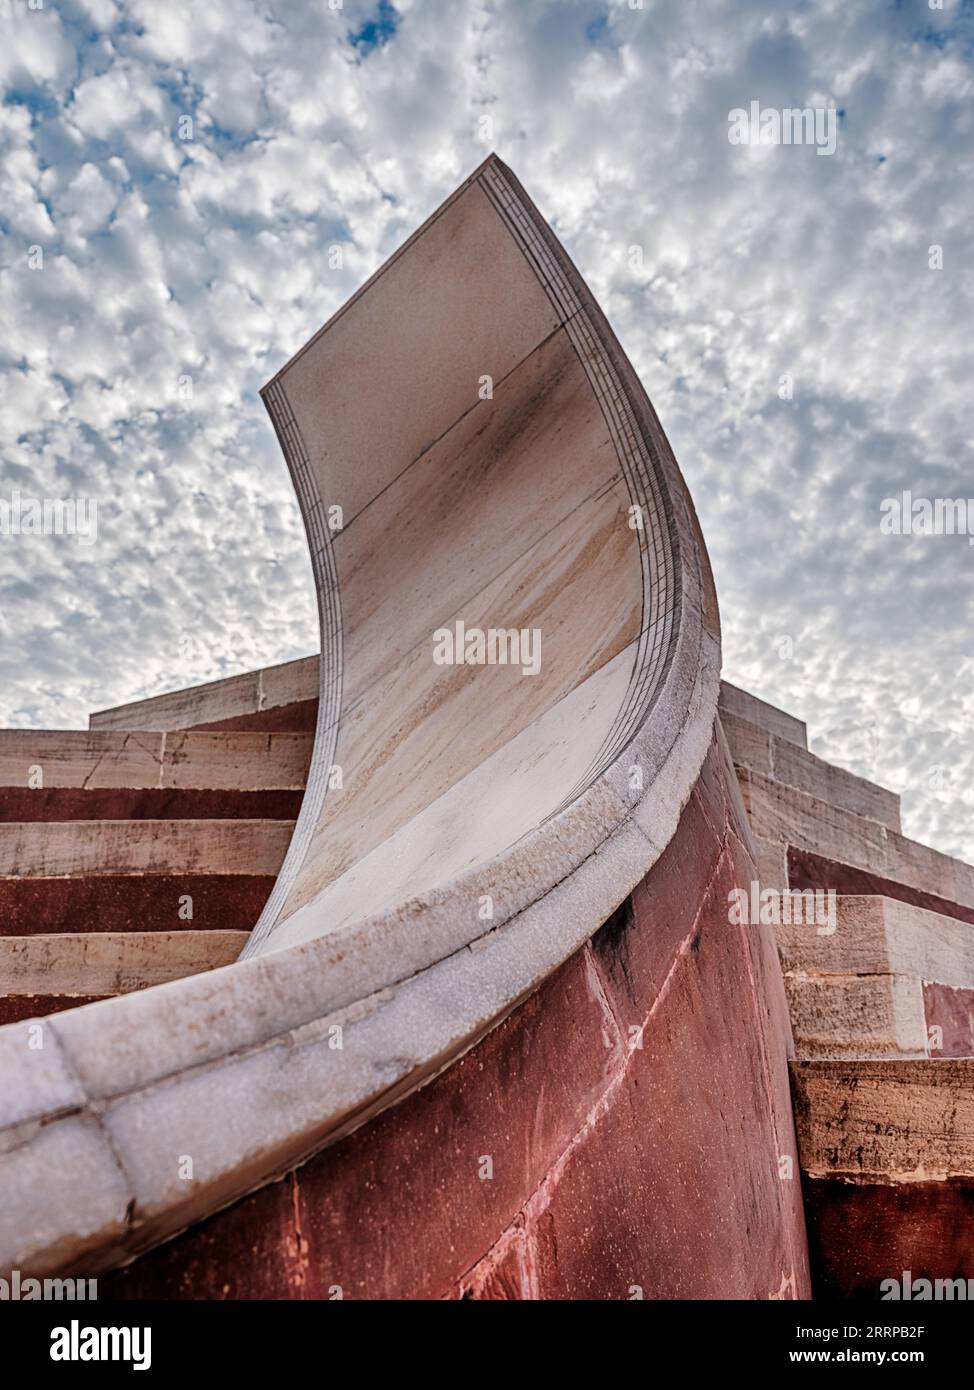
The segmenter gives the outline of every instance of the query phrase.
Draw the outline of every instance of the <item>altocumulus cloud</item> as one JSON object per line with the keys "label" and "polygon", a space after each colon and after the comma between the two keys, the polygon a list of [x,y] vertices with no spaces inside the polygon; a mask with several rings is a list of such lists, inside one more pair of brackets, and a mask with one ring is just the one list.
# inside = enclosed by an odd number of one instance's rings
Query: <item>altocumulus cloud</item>
{"label": "altocumulus cloud", "polygon": [[[38,536],[0,545],[0,722],[81,725],[89,709],[305,653],[316,643],[310,577],[296,504],[256,390],[491,147],[514,165],[594,287],[656,403],[699,507],[722,599],[726,675],[807,718],[816,751],[903,791],[907,832],[974,858],[974,658],[970,642],[974,552],[963,537],[881,536],[880,501],[907,488],[927,498],[974,495],[966,404],[972,377],[972,160],[974,17],[963,0],[773,6],[745,1],[411,0],[306,4],[127,0],[0,1],[0,296],[4,494],[97,498],[98,544]],[[823,107],[837,111],[837,151],[730,144],[727,113],[757,100],[762,108]]]}

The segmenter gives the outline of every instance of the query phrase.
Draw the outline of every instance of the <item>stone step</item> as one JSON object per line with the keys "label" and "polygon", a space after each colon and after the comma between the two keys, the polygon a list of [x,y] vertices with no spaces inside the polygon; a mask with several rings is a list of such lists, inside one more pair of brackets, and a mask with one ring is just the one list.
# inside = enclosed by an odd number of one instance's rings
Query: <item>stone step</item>
{"label": "stone step", "polygon": [[744,767],[738,769],[738,780],[752,830],[760,850],[763,880],[769,887],[786,887],[789,881],[788,858],[792,847],[940,898],[945,904],[956,903],[967,909],[974,909],[974,867],[902,836],[882,824]]}
{"label": "stone step", "polygon": [[0,731],[0,801],[11,791],[66,789],[90,791],[145,790],[303,791],[313,746],[310,734],[190,731],[124,732],[20,729]]}
{"label": "stone step", "polygon": [[818,933],[814,927],[782,924],[775,927],[782,967],[786,975],[803,973],[810,976],[885,975],[906,976],[958,988],[974,988],[974,928],[951,917],[882,896],[838,896],[836,900],[836,931],[831,935]]}
{"label": "stone step", "polygon": [[29,936],[59,933],[148,932],[193,929],[205,931],[231,930],[249,931],[257,921],[275,882],[275,874],[216,873],[212,874],[106,874],[76,877],[0,877],[0,936]]}
{"label": "stone step", "polygon": [[807,748],[807,731],[805,723],[784,711],[744,690],[725,681],[721,681],[718,707],[721,717],[727,714],[741,718],[776,736],[803,748]]}
{"label": "stone step", "polygon": [[889,790],[827,762],[805,749],[741,716],[728,712],[720,716],[735,765],[746,768],[775,782],[799,789],[820,800],[865,818],[880,822],[893,831],[901,832],[900,797]]}
{"label": "stone step", "polygon": [[780,924],[775,927],[789,1005],[796,1054],[801,1057],[878,1059],[895,1055],[907,1058],[966,1056],[974,1052],[974,932],[967,923],[886,897],[840,896],[835,901],[835,932],[819,932],[814,925]]}
{"label": "stone step", "polygon": [[823,801],[795,788],[776,782],[768,776],[744,767],[738,767],[738,781],[752,831],[763,851],[762,869],[769,858],[767,850],[777,850],[782,883],[767,882],[767,886],[787,887],[787,851],[790,846],[810,849],[823,856],[859,866],[878,873],[885,873],[888,866],[886,828],[879,823]]}
{"label": "stone step", "polygon": [[314,731],[317,713],[319,660],[316,655],[91,713],[89,724],[91,730],[170,730],[181,729],[289,731],[303,732]]}
{"label": "stone step", "polygon": [[863,976],[832,975],[823,977],[785,976],[785,984],[796,1056],[802,1058],[840,1059],[924,1058],[931,1055],[927,1029],[923,984],[917,979],[887,975]]}
{"label": "stone step", "polygon": [[120,821],[107,820],[82,822],[14,823],[0,824],[0,876],[21,878],[110,875],[154,875],[181,876],[190,881],[194,875],[231,874],[267,876],[277,874],[293,832],[293,820],[160,820]]}
{"label": "stone step", "polygon": [[893,878],[925,892],[941,895],[966,907],[974,907],[974,866],[903,836],[890,832],[887,837],[889,873]]}
{"label": "stone step", "polygon": [[0,1024],[37,1016],[206,971],[236,961],[249,933],[229,930],[189,931],[77,933],[8,937],[0,937]]}
{"label": "stone step", "polygon": [[974,1279],[974,1058],[967,1059],[800,1061],[791,1066],[800,1157],[816,1297],[877,1298],[893,1290],[882,1281]]}
{"label": "stone step", "polygon": [[965,1057],[974,1055],[974,987],[950,986],[908,975],[804,975],[799,973],[784,976],[796,1055],[800,1057],[881,1059],[887,1057]]}
{"label": "stone step", "polygon": [[153,819],[295,819],[300,807],[312,743],[311,734],[4,730],[0,732],[0,822]]}
{"label": "stone step", "polygon": [[933,892],[924,891],[892,878],[819,855],[807,849],[778,845],[773,848],[783,859],[786,882],[794,889],[830,890],[841,896],[881,896],[974,925],[974,909]]}

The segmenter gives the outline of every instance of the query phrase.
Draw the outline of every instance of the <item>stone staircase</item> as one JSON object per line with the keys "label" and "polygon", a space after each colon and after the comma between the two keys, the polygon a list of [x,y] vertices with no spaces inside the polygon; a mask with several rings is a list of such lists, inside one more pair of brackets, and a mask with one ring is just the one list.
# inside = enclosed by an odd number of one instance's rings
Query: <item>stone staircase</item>
{"label": "stone staircase", "polygon": [[[974,869],[904,837],[896,794],[823,761],[809,751],[803,723],[726,682],[721,688],[720,715],[755,843],[762,889],[831,893],[834,916],[826,927],[783,920],[775,927],[795,1046],[792,1077],[802,1181],[816,1295],[877,1298],[882,1279],[974,1279]],[[212,969],[236,960],[275,882],[303,795],[317,704],[318,661],[314,657],[93,714],[87,731],[0,730],[0,1024],[28,1019]]]}
{"label": "stone staircase", "polygon": [[877,1299],[885,1279],[944,1281],[974,1277],[974,868],[906,838],[902,833],[898,796],[821,760],[808,751],[803,723],[732,686],[722,685],[720,713],[758,851],[762,888],[832,892],[834,916],[828,926],[783,921],[776,929],[794,1036],[793,1089],[815,1294]]}
{"label": "stone staircase", "polygon": [[0,1025],[40,1016],[228,964],[237,958],[275,882],[300,805],[311,753],[314,708],[300,677],[309,663],[290,664],[92,715],[88,731],[0,730]]}

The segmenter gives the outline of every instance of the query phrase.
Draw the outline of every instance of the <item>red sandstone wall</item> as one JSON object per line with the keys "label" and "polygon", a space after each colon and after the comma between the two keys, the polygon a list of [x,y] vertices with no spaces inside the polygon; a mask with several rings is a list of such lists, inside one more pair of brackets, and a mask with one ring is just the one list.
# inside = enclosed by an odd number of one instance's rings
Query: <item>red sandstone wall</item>
{"label": "red sandstone wall", "polygon": [[859,1184],[805,1178],[816,1299],[880,1299],[883,1279],[901,1280],[904,1271],[909,1271],[913,1280],[974,1279],[971,1232],[974,1227],[974,1182],[967,1178],[893,1184]]}
{"label": "red sandstone wall", "polygon": [[[790,1028],[771,929],[729,925],[727,892],[756,877],[734,775],[723,747],[715,742],[672,844],[626,905],[513,1015],[437,1080],[283,1180],[249,1197],[101,1283],[106,1297],[351,1298],[597,1298],[737,1298],[808,1297],[808,1265],[786,1063]],[[779,1158],[791,1158],[791,1178],[779,1176]]]}

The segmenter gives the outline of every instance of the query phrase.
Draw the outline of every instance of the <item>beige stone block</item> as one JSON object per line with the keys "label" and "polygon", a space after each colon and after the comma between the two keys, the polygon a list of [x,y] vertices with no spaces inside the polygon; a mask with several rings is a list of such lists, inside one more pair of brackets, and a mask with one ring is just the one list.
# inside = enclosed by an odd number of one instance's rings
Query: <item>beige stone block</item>
{"label": "beige stone block", "polygon": [[318,698],[319,684],[319,658],[316,654],[310,656],[264,668],[259,671],[257,712],[278,708]]}
{"label": "beige stone block", "polygon": [[123,789],[180,788],[236,790],[302,789],[312,749],[312,735],[296,733],[21,730],[0,730],[0,787],[40,786],[44,788]]}
{"label": "beige stone block", "polygon": [[786,973],[785,982],[796,1052],[799,1057],[841,1058],[856,1057],[864,1059],[889,1057],[924,1058],[928,1053],[922,982],[918,979],[884,975],[834,975],[810,977]]}
{"label": "beige stone block", "polygon": [[816,798],[869,819],[876,820],[897,831],[900,827],[899,796],[887,790],[824,761],[789,739],[769,732],[761,725],[723,708],[721,716],[735,765],[803,791]]}
{"label": "beige stone block", "polygon": [[796,1122],[803,1171],[814,1177],[843,1177],[853,1180],[896,1182],[938,1182],[955,1177],[974,1178],[974,1058],[903,1061],[805,1061],[791,1064],[796,1097]]}
{"label": "beige stone block", "polygon": [[0,731],[0,787],[37,787],[39,778],[42,787],[145,788],[158,786],[163,737],[159,734],[19,729]]}
{"label": "beige stone block", "polygon": [[263,710],[315,698],[318,692],[318,659],[316,655],[256,671],[249,672],[92,713],[89,722],[91,730],[161,730],[184,729],[256,713]]}
{"label": "beige stone block", "polygon": [[313,739],[312,734],[242,732],[175,731],[165,733],[160,783],[164,787],[239,790],[300,789],[304,787],[311,756]]}
{"label": "beige stone block", "polygon": [[237,959],[249,936],[246,931],[219,930],[203,931],[190,929],[182,931],[77,933],[0,937],[0,995],[105,996],[132,991],[230,964]]}
{"label": "beige stone block", "polygon": [[278,871],[293,830],[292,821],[228,820],[169,820],[18,823],[0,824],[0,874],[10,876],[74,876],[90,874],[273,874]]}
{"label": "beige stone block", "polygon": [[783,967],[787,971],[817,974],[901,975],[944,984],[956,988],[974,988],[974,931],[968,923],[882,896],[839,895],[836,900],[836,933],[822,936],[804,926],[781,925],[775,928]]}
{"label": "beige stone block", "polygon": [[888,872],[887,832],[884,826],[822,801],[792,787],[785,786],[753,772],[742,770],[739,775],[739,782],[752,829],[757,836],[807,849],[825,857],[881,874]]}
{"label": "beige stone block", "polygon": [[766,729],[727,710],[721,709],[719,715],[734,764],[770,777],[772,773],[771,750],[771,736]]}
{"label": "beige stone block", "polygon": [[773,705],[726,681],[721,681],[719,708],[721,715],[725,713],[735,715],[756,725],[771,734],[777,735],[802,747],[807,747],[807,733],[805,723]]}
{"label": "beige stone block", "polygon": [[759,882],[762,889],[786,890],[789,885],[787,859],[787,845],[781,841],[772,841],[759,836],[753,836]]}
{"label": "beige stone block", "polygon": [[898,795],[819,758],[785,739],[771,737],[772,776],[775,780],[800,789],[819,800],[840,807],[861,817],[880,822],[893,831],[900,830],[900,800]]}
{"label": "beige stone block", "polygon": [[96,712],[90,714],[89,727],[93,730],[164,730],[189,728],[197,724],[214,722],[255,711],[259,703],[259,672],[254,671]]}
{"label": "beige stone block", "polygon": [[889,842],[889,877],[921,890],[970,907],[974,907],[974,868],[958,860],[902,836],[890,833]]}

